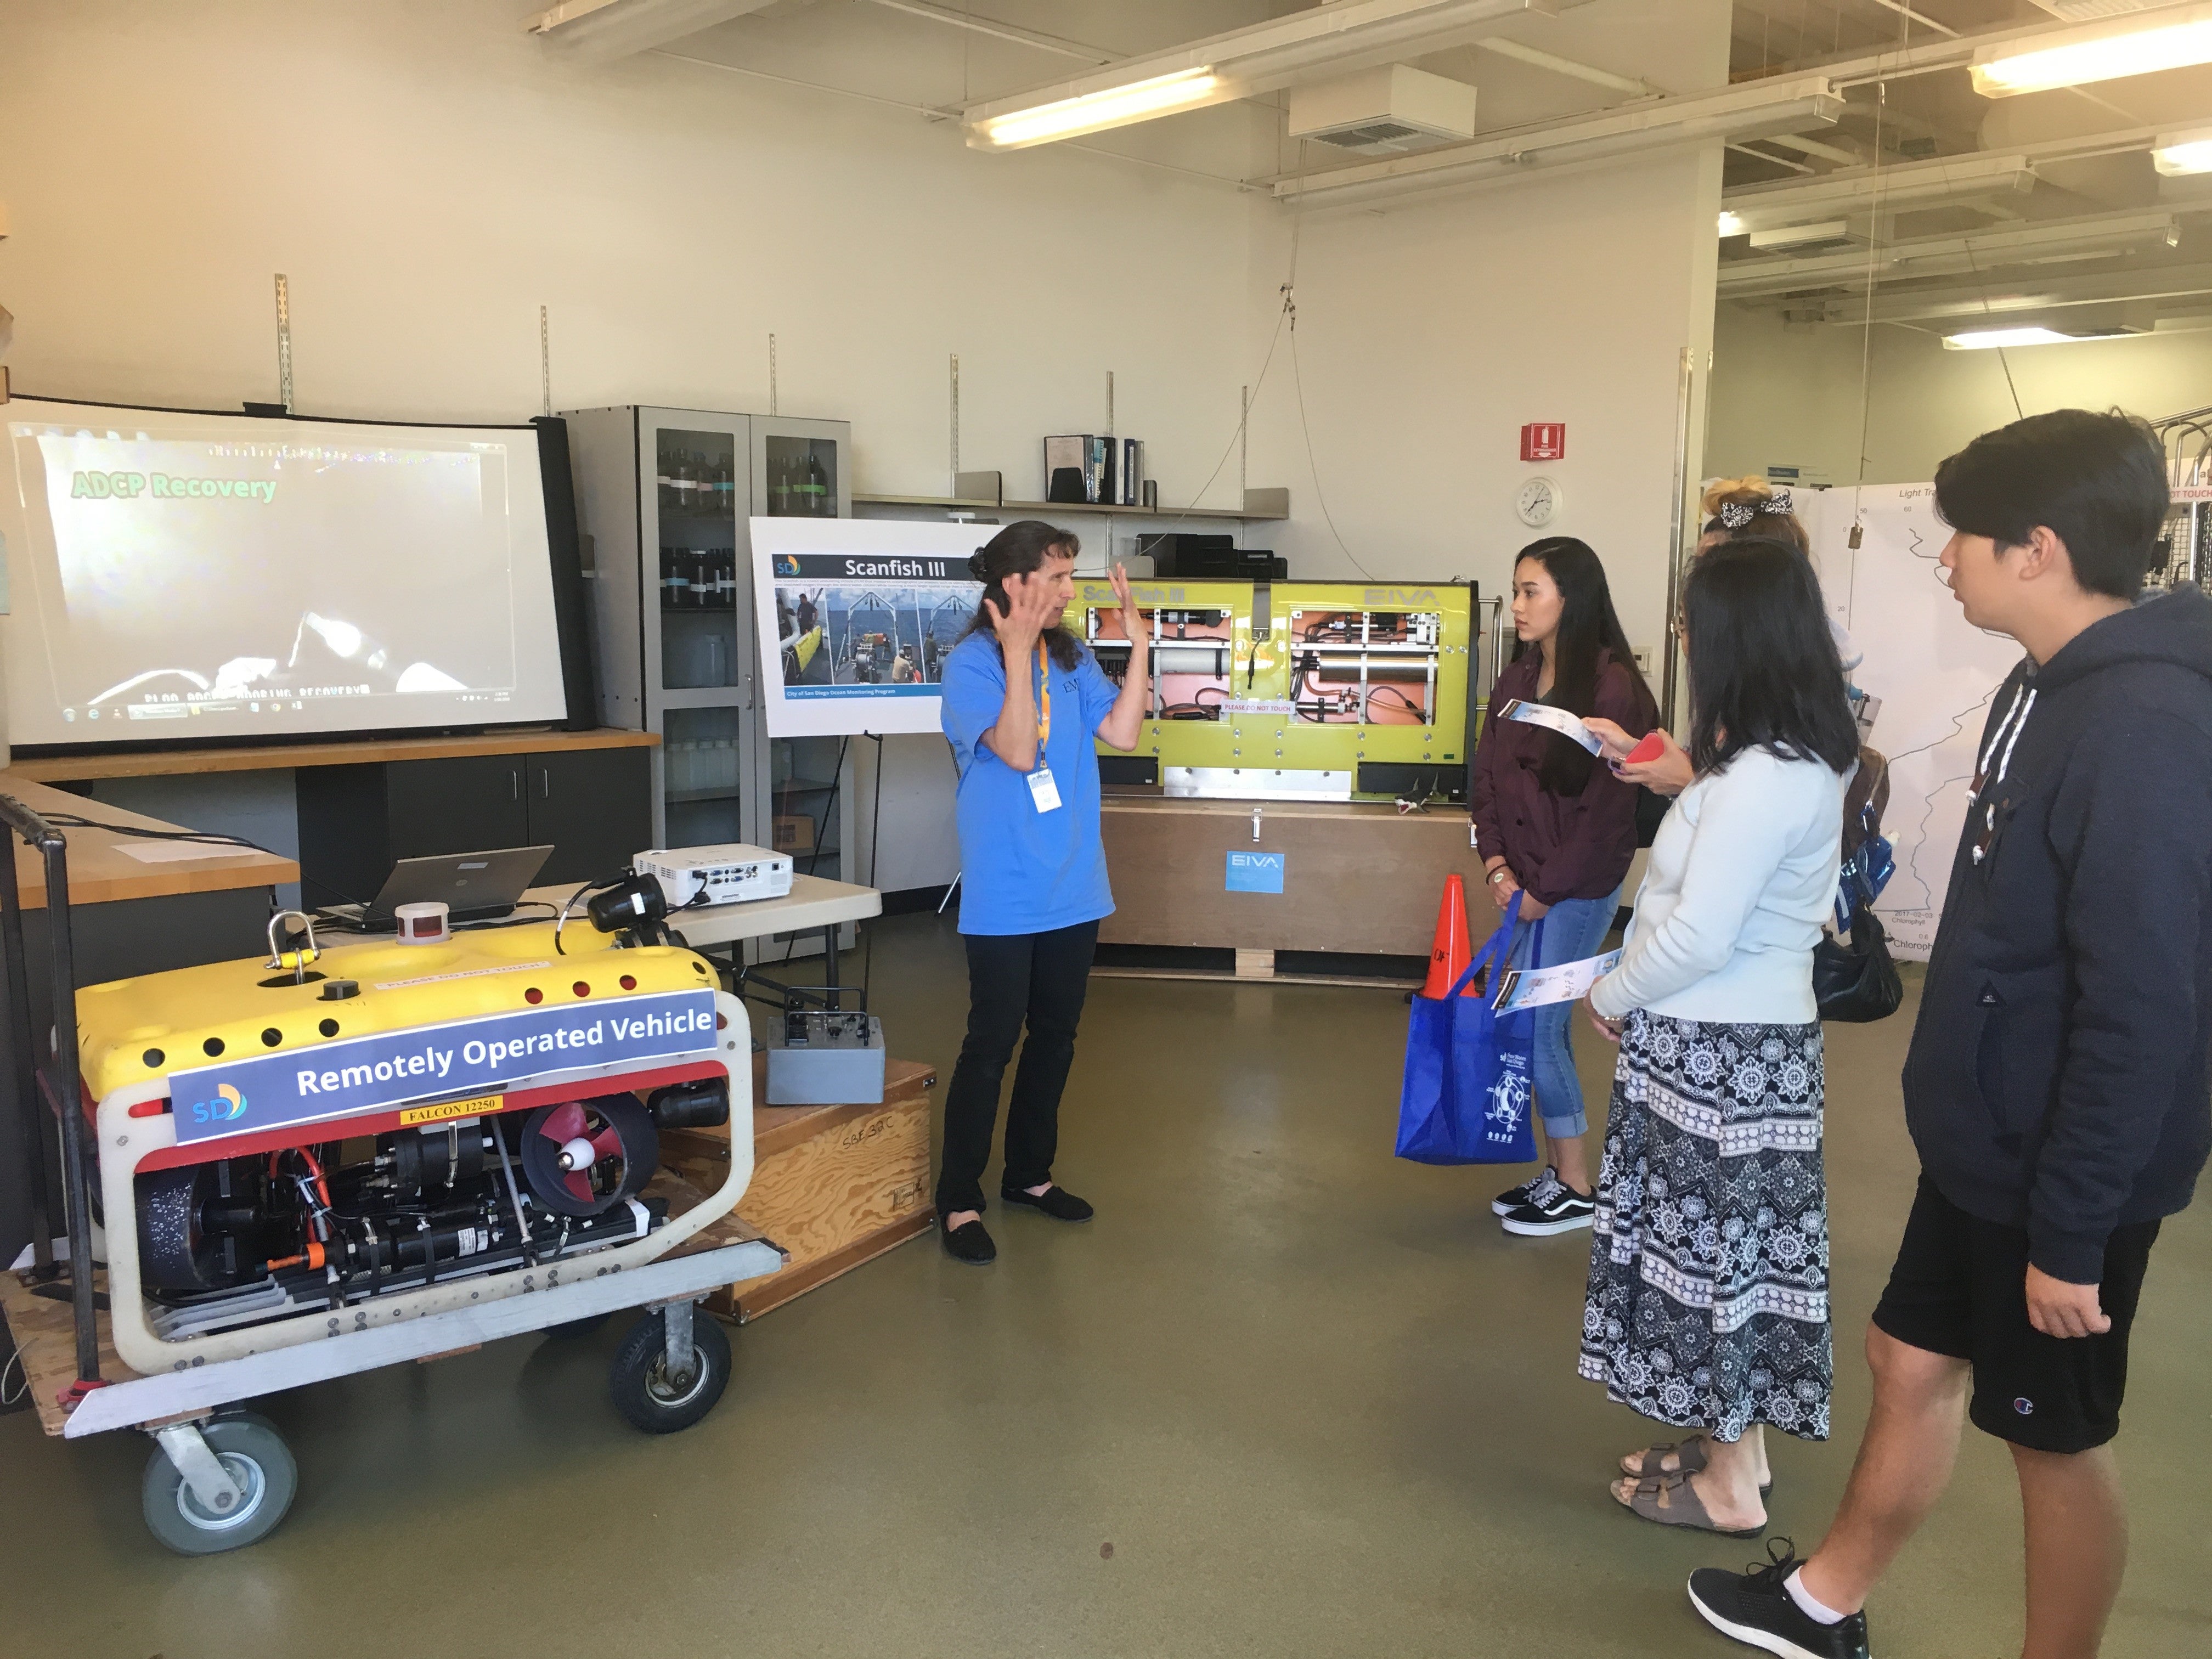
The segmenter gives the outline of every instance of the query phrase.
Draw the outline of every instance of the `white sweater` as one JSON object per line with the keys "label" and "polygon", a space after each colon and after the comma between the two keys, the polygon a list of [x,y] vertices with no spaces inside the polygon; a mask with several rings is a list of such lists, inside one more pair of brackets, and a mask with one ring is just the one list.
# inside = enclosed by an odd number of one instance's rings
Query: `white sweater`
{"label": "white sweater", "polygon": [[1620,1018],[1633,1009],[1703,1022],[1804,1024],[1818,1018],[1811,981],[1812,955],[1838,887],[1844,779],[1818,759],[1783,761],[1762,750],[1745,750],[1717,773],[1698,778],[1677,798],[1652,847],[1621,963],[1592,988],[1591,1005],[1606,1018]]}

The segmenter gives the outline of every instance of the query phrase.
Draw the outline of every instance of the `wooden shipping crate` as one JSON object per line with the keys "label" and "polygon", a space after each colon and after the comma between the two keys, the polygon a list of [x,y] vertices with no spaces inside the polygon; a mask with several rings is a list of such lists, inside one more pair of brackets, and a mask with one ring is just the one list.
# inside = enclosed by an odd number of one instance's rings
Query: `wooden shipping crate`
{"label": "wooden shipping crate", "polygon": [[[1118,908],[1099,927],[1100,945],[1234,950],[1238,977],[1279,978],[1273,954],[1285,951],[1424,958],[1431,950],[1445,878],[1456,872],[1464,880],[1472,939],[1485,939],[1498,923],[1465,809],[1443,805],[1403,815],[1389,804],[1268,801],[1109,795],[1103,805],[1102,833]],[[1227,860],[1235,854],[1269,855],[1281,891],[1231,890]]]}
{"label": "wooden shipping crate", "polygon": [[[787,1253],[790,1264],[778,1273],[730,1287],[708,1301],[714,1312],[741,1322],[750,1320],[927,1231],[932,1224],[930,1089],[937,1079],[933,1066],[893,1059],[886,1062],[884,1100],[879,1104],[756,1108],[753,1115],[755,1171],[737,1213]],[[662,1161],[709,1189],[721,1179],[729,1160],[729,1129],[723,1127],[663,1133]],[[757,1099],[764,1092],[765,1055],[755,1055]]]}

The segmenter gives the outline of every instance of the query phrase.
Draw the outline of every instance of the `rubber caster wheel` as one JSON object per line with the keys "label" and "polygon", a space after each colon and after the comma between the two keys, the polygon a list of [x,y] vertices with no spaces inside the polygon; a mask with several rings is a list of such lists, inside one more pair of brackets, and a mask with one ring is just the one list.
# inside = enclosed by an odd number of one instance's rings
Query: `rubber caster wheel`
{"label": "rubber caster wheel", "polygon": [[545,1327],[544,1334],[551,1338],[576,1339],[588,1335],[599,1330],[611,1316],[604,1313]]}
{"label": "rubber caster wheel", "polygon": [[143,1515],[149,1529],[164,1546],[183,1555],[207,1555],[244,1547],[263,1539],[282,1522],[297,1492],[297,1472],[295,1459],[273,1425],[256,1413],[240,1413],[204,1424],[202,1435],[243,1496],[231,1513],[219,1515],[202,1506],[164,1452],[157,1447],[149,1462],[143,1482]]}
{"label": "rubber caster wheel", "polygon": [[617,1407],[634,1426],[650,1433],[669,1433],[689,1428],[705,1416],[722,1395],[732,1372],[732,1355],[727,1336],[721,1324],[702,1310],[694,1316],[692,1328],[693,1364],[688,1373],[672,1377],[666,1370],[665,1323],[658,1312],[645,1314],[628,1332],[613,1358],[610,1373],[611,1390]]}

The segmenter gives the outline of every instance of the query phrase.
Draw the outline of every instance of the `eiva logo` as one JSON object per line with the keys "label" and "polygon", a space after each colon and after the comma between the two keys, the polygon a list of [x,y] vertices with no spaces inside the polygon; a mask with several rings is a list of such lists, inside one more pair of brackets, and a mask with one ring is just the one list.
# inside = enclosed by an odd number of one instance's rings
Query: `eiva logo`
{"label": "eiva logo", "polygon": [[1278,853],[1261,853],[1256,854],[1232,853],[1231,856],[1231,862],[1237,868],[1260,871],[1281,871],[1284,866],[1284,854]]}
{"label": "eiva logo", "polygon": [[228,1084],[217,1085],[216,1099],[194,1103],[191,1108],[193,1121],[202,1123],[231,1121],[242,1117],[247,1110],[247,1101],[235,1087]]}

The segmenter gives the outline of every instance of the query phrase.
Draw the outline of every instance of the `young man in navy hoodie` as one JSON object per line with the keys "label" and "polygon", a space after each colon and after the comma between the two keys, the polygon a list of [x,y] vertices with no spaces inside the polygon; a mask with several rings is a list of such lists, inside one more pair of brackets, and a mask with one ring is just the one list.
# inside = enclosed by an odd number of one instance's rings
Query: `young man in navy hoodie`
{"label": "young man in navy hoodie", "polygon": [[1923,1170],[1899,1257],[1867,1336],[1875,1404],[1838,1517],[1817,1552],[1741,1576],[1707,1568],[1689,1581],[1697,1610],[1726,1634],[1789,1659],[1866,1659],[1865,1597],[1948,1484],[1963,1420],[2010,1443],[2026,1518],[2027,1659],[2092,1659],[2125,1566],[2126,1520],[2110,1442],[2118,1431],[2130,1323],[2160,1219],[2186,1206],[2212,1141],[2207,1060],[2212,1009],[2212,601],[2193,587],[2138,599],[2170,498],[2161,450],[2146,426],[2119,415],[2063,410],[1984,434],[1936,471],[1937,508],[1954,532],[1941,557],[1966,623],[2011,635],[2028,654],[1995,696],[1902,1081],[1905,1111]]}

